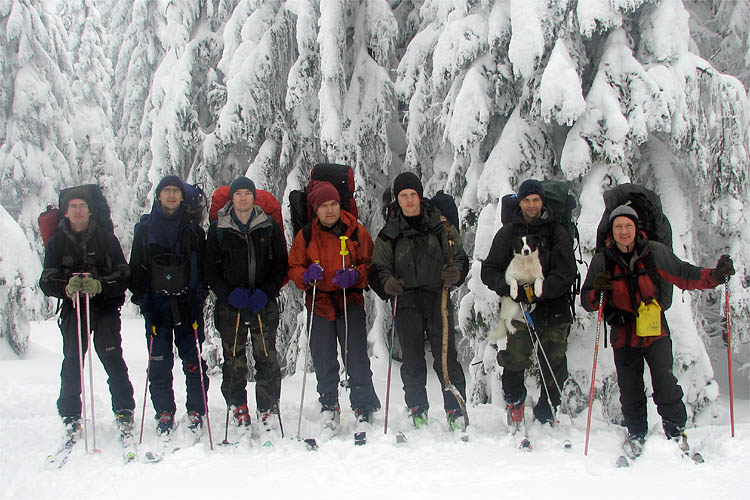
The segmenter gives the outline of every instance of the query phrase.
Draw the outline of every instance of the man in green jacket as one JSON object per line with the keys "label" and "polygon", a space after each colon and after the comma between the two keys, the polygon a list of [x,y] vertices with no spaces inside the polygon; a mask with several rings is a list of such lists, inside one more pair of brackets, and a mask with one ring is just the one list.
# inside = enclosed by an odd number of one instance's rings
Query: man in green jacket
{"label": "man in green jacket", "polygon": [[[433,355],[433,368],[443,386],[443,370],[441,359],[443,340],[443,322],[441,310],[441,296],[443,287],[460,286],[468,273],[469,263],[456,228],[441,219],[441,212],[428,200],[423,199],[423,188],[418,176],[406,171],[395,178],[393,190],[397,205],[376,239],[369,275],[369,286],[383,299],[397,300],[396,329],[402,351],[401,377],[404,385],[405,399],[414,426],[419,427],[427,423],[428,402],[426,388],[427,371],[424,350],[425,334]],[[465,377],[456,353],[453,308],[449,298],[447,305],[448,313],[448,376],[465,401]],[[450,430],[460,429],[458,419],[463,416],[458,402],[451,392],[443,391],[443,402]]]}

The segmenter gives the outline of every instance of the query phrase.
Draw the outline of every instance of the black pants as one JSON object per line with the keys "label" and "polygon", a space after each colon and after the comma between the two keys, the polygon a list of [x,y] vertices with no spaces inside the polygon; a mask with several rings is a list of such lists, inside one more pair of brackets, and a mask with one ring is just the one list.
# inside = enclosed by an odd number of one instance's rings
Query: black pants
{"label": "black pants", "polygon": [[[205,411],[202,392],[200,372],[204,374],[203,381],[207,392],[209,382],[206,363],[201,357],[199,348],[205,340],[202,301],[197,299],[193,299],[178,303],[181,325],[174,325],[169,299],[164,296],[153,302],[153,315],[146,319],[147,341],[150,342],[152,320],[156,327],[156,334],[153,338],[153,344],[149,374],[149,386],[153,405],[157,415],[162,411],[176,412],[176,407],[173,386],[173,376],[174,356],[173,343],[177,348],[186,382],[186,409],[204,415]],[[197,322],[198,348],[196,344],[196,335],[192,326],[193,321]]]}
{"label": "black pants", "polygon": [[[119,309],[111,310],[101,310],[91,305],[90,318],[94,348],[108,376],[108,383],[113,411],[125,409],[133,410],[135,406],[133,388],[128,376],[128,370],[124,360],[121,344],[121,325]],[[81,415],[82,405],[80,395],[80,379],[77,332],[77,313],[73,308],[63,307],[59,323],[63,339],[63,360],[61,370],[61,388],[57,405],[59,413],[62,417]],[[86,333],[85,305],[82,300],[81,313],[81,340],[84,359],[88,347]],[[86,388],[90,396],[90,388]]]}
{"label": "black pants", "polygon": [[646,398],[643,375],[644,369],[644,361],[648,364],[651,375],[653,390],[653,399],[660,415],[665,432],[671,436],[684,429],[687,419],[686,409],[682,400],[683,392],[673,373],[672,343],[670,337],[665,337],[645,348],[614,348],[614,357],[620,394],[620,400],[625,424],[630,434],[644,434],[648,431]]}
{"label": "black pants", "polygon": [[375,392],[367,349],[367,333],[364,309],[360,305],[349,303],[347,312],[348,322],[348,343],[345,337],[346,329],[343,317],[332,322],[321,316],[313,315],[310,348],[317,381],[317,388],[320,403],[324,406],[330,406],[338,401],[339,368],[337,343],[348,372],[350,388],[350,403],[353,410],[375,411],[380,408],[380,402]]}
{"label": "black pants", "polygon": [[[217,302],[215,312],[215,325],[222,338],[224,361],[222,369],[222,394],[229,405],[239,406],[247,403],[248,354],[247,349],[252,349],[252,362],[255,368],[255,389],[257,410],[275,410],[280,395],[281,375],[276,348],[276,335],[279,322],[279,312],[276,300],[271,299],[263,310],[258,313],[254,313],[248,309],[238,310],[223,302]],[[236,325],[239,313],[239,326]],[[251,342],[248,347],[248,334]]]}
{"label": "black pants", "polygon": [[[433,369],[437,375],[442,388],[445,389],[444,385],[442,361],[443,325],[440,303],[440,293],[424,294],[421,309],[407,308],[397,310],[396,321],[396,329],[402,351],[401,375],[404,388],[406,405],[410,408],[419,408],[425,410],[429,407],[426,388],[427,374],[424,345],[426,337],[433,355]],[[448,300],[448,312],[447,368],[450,380],[465,401],[465,376],[457,358],[451,300]],[[460,408],[457,400],[451,392],[442,390],[444,410],[456,410]]]}

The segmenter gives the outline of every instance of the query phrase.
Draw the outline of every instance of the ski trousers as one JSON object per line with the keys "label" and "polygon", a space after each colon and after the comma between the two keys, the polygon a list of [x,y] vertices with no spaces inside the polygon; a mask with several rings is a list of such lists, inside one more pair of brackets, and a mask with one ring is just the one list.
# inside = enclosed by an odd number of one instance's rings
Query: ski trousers
{"label": "ski trousers", "polygon": [[[274,411],[280,397],[281,383],[281,376],[276,347],[276,339],[279,322],[279,309],[276,299],[271,299],[262,311],[255,313],[248,309],[239,310],[222,301],[217,301],[214,317],[215,325],[221,336],[224,356],[221,391],[228,405],[240,406],[247,403],[248,361],[254,368],[256,405],[259,411]],[[239,327],[237,327],[237,314],[240,315]]]}
{"label": "ski trousers", "polygon": [[673,372],[673,359],[671,338],[663,337],[647,347],[643,348],[626,347],[613,349],[618,383],[620,390],[620,400],[625,424],[630,434],[644,434],[648,431],[647,416],[647,403],[644,380],[644,362],[648,364],[651,376],[654,402],[661,417],[664,430],[668,436],[676,435],[685,428],[687,417],[686,409],[682,400],[683,392]]}
{"label": "ski trousers", "polygon": [[[135,406],[133,388],[128,376],[128,369],[123,357],[121,334],[121,324],[119,308],[112,310],[102,310],[92,304],[90,311],[91,330],[95,350],[108,376],[107,382],[111,396],[111,405],[114,412],[124,409],[134,410]],[[77,332],[77,312],[71,307],[63,307],[58,324],[62,333],[63,345],[63,360],[60,374],[61,380],[61,387],[57,406],[60,417],[81,416],[82,406],[80,395],[80,377]],[[87,348],[85,305],[82,299],[81,308],[81,337],[84,360]]]}
{"label": "ski trousers", "polygon": [[360,305],[349,302],[347,306],[348,328],[348,345],[345,337],[346,329],[343,317],[331,321],[314,313],[312,320],[312,329],[310,339],[310,348],[316,377],[320,403],[324,406],[332,406],[338,401],[339,369],[337,342],[342,354],[342,359],[348,371],[350,392],[350,402],[352,409],[368,412],[377,411],[380,407],[380,402],[375,392],[372,380],[372,373],[368,354],[366,320],[364,308]]}

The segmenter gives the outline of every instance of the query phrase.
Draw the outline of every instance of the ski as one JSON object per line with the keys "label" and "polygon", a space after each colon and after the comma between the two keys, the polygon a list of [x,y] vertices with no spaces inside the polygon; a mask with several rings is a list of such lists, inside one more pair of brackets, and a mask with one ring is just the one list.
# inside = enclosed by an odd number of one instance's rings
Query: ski
{"label": "ski", "polygon": [[563,448],[564,450],[568,450],[572,449],[572,443],[570,440],[566,439],[563,442]]}
{"label": "ski", "polygon": [[129,433],[122,433],[120,437],[122,446],[123,457],[123,461],[127,464],[127,463],[134,462],[137,458],[137,449],[134,440],[133,435]]}
{"label": "ski", "polygon": [[366,444],[367,442],[367,438],[366,431],[360,431],[354,433],[354,442],[355,446],[361,446]]}
{"label": "ski", "polygon": [[624,455],[620,455],[617,459],[615,463],[615,467],[620,468],[625,468],[630,467],[630,462],[626,456]]}
{"label": "ski", "polygon": [[59,450],[47,457],[46,461],[48,466],[57,466],[57,468],[62,468],[67,461],[75,445],[78,441],[76,436],[72,436],[67,438]]}
{"label": "ski", "polygon": [[318,445],[315,439],[313,438],[307,438],[302,441],[305,443],[307,451],[315,451],[318,449]]}
{"label": "ski", "polygon": [[681,453],[684,458],[692,460],[694,463],[699,464],[705,463],[705,460],[702,455],[698,452],[691,453],[690,447],[687,441],[687,436],[683,433],[680,440],[675,440],[676,443]]}
{"label": "ski", "polygon": [[532,444],[528,438],[529,437],[523,437],[520,442],[519,445],[519,449],[525,451],[529,452],[533,450]]}
{"label": "ski", "polygon": [[395,436],[395,441],[397,446],[406,444],[408,440],[406,434],[403,432],[397,432]]}
{"label": "ski", "polygon": [[158,450],[152,451],[145,451],[143,461],[146,463],[158,463],[164,458],[171,443],[171,436],[167,435],[165,436],[160,436],[160,445]]}

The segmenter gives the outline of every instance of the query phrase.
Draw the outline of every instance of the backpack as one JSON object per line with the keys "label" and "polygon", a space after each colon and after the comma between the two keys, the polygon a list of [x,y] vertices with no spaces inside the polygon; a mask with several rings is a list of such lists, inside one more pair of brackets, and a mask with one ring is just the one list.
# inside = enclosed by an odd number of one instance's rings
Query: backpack
{"label": "backpack", "polygon": [[337,190],[339,194],[341,209],[345,210],[358,219],[358,210],[354,196],[355,186],[353,169],[347,165],[328,163],[318,163],[312,168],[309,181],[304,190],[293,190],[289,195],[289,202],[293,234],[295,235],[309,222],[313,220],[314,216],[312,208],[307,199],[307,195],[316,181],[330,182]]}
{"label": "backpack", "polygon": [[207,202],[207,198],[201,186],[198,184],[193,185],[183,181],[185,194],[183,206],[190,219],[196,222],[200,227],[203,223]]}
{"label": "backpack", "polygon": [[[92,204],[90,208],[93,218],[98,226],[110,233],[114,233],[114,228],[111,217],[111,212],[107,202],[100,188],[97,184],[87,184],[85,185],[77,186],[64,189],[59,193],[58,202],[58,207],[62,204],[61,202],[67,192],[74,189],[79,189],[83,188],[87,191]],[[57,208],[50,204],[38,217],[38,223],[42,237],[44,246],[46,246],[48,242],[58,229],[61,221],[64,216],[60,208]]]}
{"label": "backpack", "polygon": [[612,190],[604,191],[603,196],[605,204],[605,209],[597,229],[596,246],[597,250],[604,248],[609,231],[609,217],[613,209],[621,205],[629,205],[637,212],[639,221],[638,225],[640,230],[644,231],[650,240],[659,242],[672,249],[672,229],[669,221],[663,212],[661,201],[657,194],[641,185],[626,183],[615,186]]}

